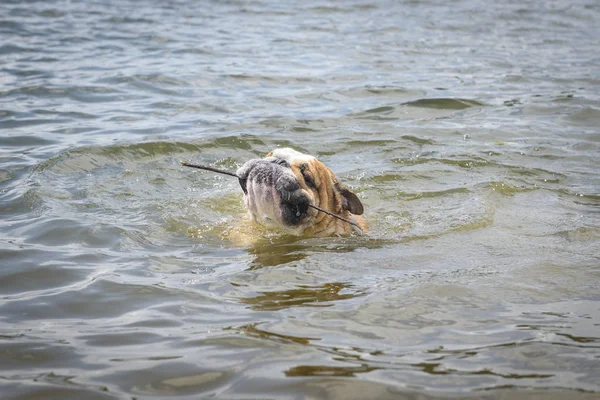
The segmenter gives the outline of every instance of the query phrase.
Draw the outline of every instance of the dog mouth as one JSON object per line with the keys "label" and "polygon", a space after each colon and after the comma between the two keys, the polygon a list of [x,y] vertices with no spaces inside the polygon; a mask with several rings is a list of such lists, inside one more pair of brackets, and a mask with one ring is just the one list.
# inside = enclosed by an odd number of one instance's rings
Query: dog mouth
{"label": "dog mouth", "polygon": [[284,160],[272,157],[264,159],[256,159],[246,162],[236,173],[245,198],[246,205],[252,217],[258,222],[264,225],[273,226],[296,227],[304,223],[309,215],[309,209],[311,201],[307,192],[302,189],[288,162]]}

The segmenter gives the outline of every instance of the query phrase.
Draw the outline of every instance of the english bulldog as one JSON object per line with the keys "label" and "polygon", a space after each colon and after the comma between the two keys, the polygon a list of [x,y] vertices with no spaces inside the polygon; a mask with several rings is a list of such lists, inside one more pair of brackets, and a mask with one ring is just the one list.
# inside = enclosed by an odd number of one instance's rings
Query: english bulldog
{"label": "english bulldog", "polygon": [[252,220],[268,228],[275,228],[289,234],[300,236],[345,236],[356,230],[364,232],[367,228],[363,215],[364,208],[358,197],[350,189],[339,182],[333,172],[314,157],[289,148],[280,148],[269,153],[265,158],[248,160],[235,174],[244,193],[244,201]]}

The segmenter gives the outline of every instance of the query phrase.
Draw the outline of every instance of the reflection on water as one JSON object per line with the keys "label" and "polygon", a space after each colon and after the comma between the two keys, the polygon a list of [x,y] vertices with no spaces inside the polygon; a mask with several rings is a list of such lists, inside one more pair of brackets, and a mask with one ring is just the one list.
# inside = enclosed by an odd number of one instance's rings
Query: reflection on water
{"label": "reflection on water", "polygon": [[[324,238],[320,239],[302,238],[294,237],[271,232],[265,232],[263,229],[252,226],[249,230],[242,232],[246,235],[252,235],[261,234],[266,237],[260,238],[255,236],[251,236],[249,243],[245,243],[246,249],[250,255],[254,256],[250,269],[255,269],[265,267],[271,267],[300,261],[313,254],[318,253],[331,253],[337,255],[341,253],[351,253],[359,249],[380,247],[387,243],[395,243],[392,241],[387,241],[383,239],[370,238],[359,234],[346,238]],[[224,237],[230,238],[231,234]],[[236,238],[232,242],[237,243]]]}
{"label": "reflection on water", "polygon": [[299,377],[322,376],[332,376],[353,377],[361,373],[365,373],[378,369],[375,367],[370,367],[366,365],[351,367],[318,366],[302,365],[285,370],[285,375],[289,377]]}
{"label": "reflection on water", "polygon": [[250,245],[247,250],[254,257],[250,269],[254,269],[266,267],[273,267],[302,260],[311,254],[311,246],[305,243],[300,239],[287,236],[271,236],[266,240],[260,240]]}
{"label": "reflection on water", "polygon": [[[0,2],[0,212],[0,392],[5,399],[52,398],[278,398],[361,399],[436,398],[593,399],[600,393],[599,176],[600,79],[597,66],[600,9],[595,1],[575,0],[566,5],[528,1],[378,2],[355,0],[333,4],[316,0],[305,2],[135,2],[129,1],[75,2]],[[320,157],[364,202],[370,233],[343,238],[295,238],[248,224],[236,179],[182,168],[180,159],[231,170],[278,147],[290,147]]]}
{"label": "reflection on water", "polygon": [[304,345],[310,344],[313,341],[317,341],[321,339],[316,338],[307,338],[288,335],[279,334],[265,330],[260,329],[256,327],[256,323],[242,327],[242,332],[250,337],[254,337],[271,341],[287,343],[288,342]]}
{"label": "reflection on water", "polygon": [[249,304],[253,310],[279,310],[285,308],[297,306],[308,305],[315,307],[328,307],[333,305],[335,301],[343,300],[353,298],[362,294],[353,291],[352,285],[341,283],[327,283],[321,286],[315,287],[299,286],[298,288],[279,291],[267,292],[261,292],[258,296],[250,298],[241,298],[240,301],[245,304]]}

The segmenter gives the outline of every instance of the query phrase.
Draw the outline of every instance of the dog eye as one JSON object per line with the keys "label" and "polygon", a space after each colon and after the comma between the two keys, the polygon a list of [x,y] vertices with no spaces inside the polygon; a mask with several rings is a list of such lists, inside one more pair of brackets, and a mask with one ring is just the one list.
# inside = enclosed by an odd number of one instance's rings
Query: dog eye
{"label": "dog eye", "polygon": [[289,163],[287,161],[283,159],[278,158],[274,160],[273,163],[286,167],[290,167]]}
{"label": "dog eye", "polygon": [[299,169],[305,181],[306,185],[312,188],[316,188],[316,185],[313,179],[313,178],[308,170],[308,166],[306,164],[302,164]]}

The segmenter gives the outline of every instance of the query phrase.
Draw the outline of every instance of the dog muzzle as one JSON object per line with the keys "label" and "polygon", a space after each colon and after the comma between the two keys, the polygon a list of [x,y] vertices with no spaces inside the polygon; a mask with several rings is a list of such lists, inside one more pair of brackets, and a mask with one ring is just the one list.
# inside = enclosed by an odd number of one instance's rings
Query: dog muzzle
{"label": "dog muzzle", "polygon": [[248,210],[253,219],[262,225],[269,227],[285,227],[293,229],[303,224],[309,217],[309,205],[311,201],[308,192],[302,189],[287,161],[273,157],[250,160],[236,171],[241,187],[244,192],[244,199]]}

